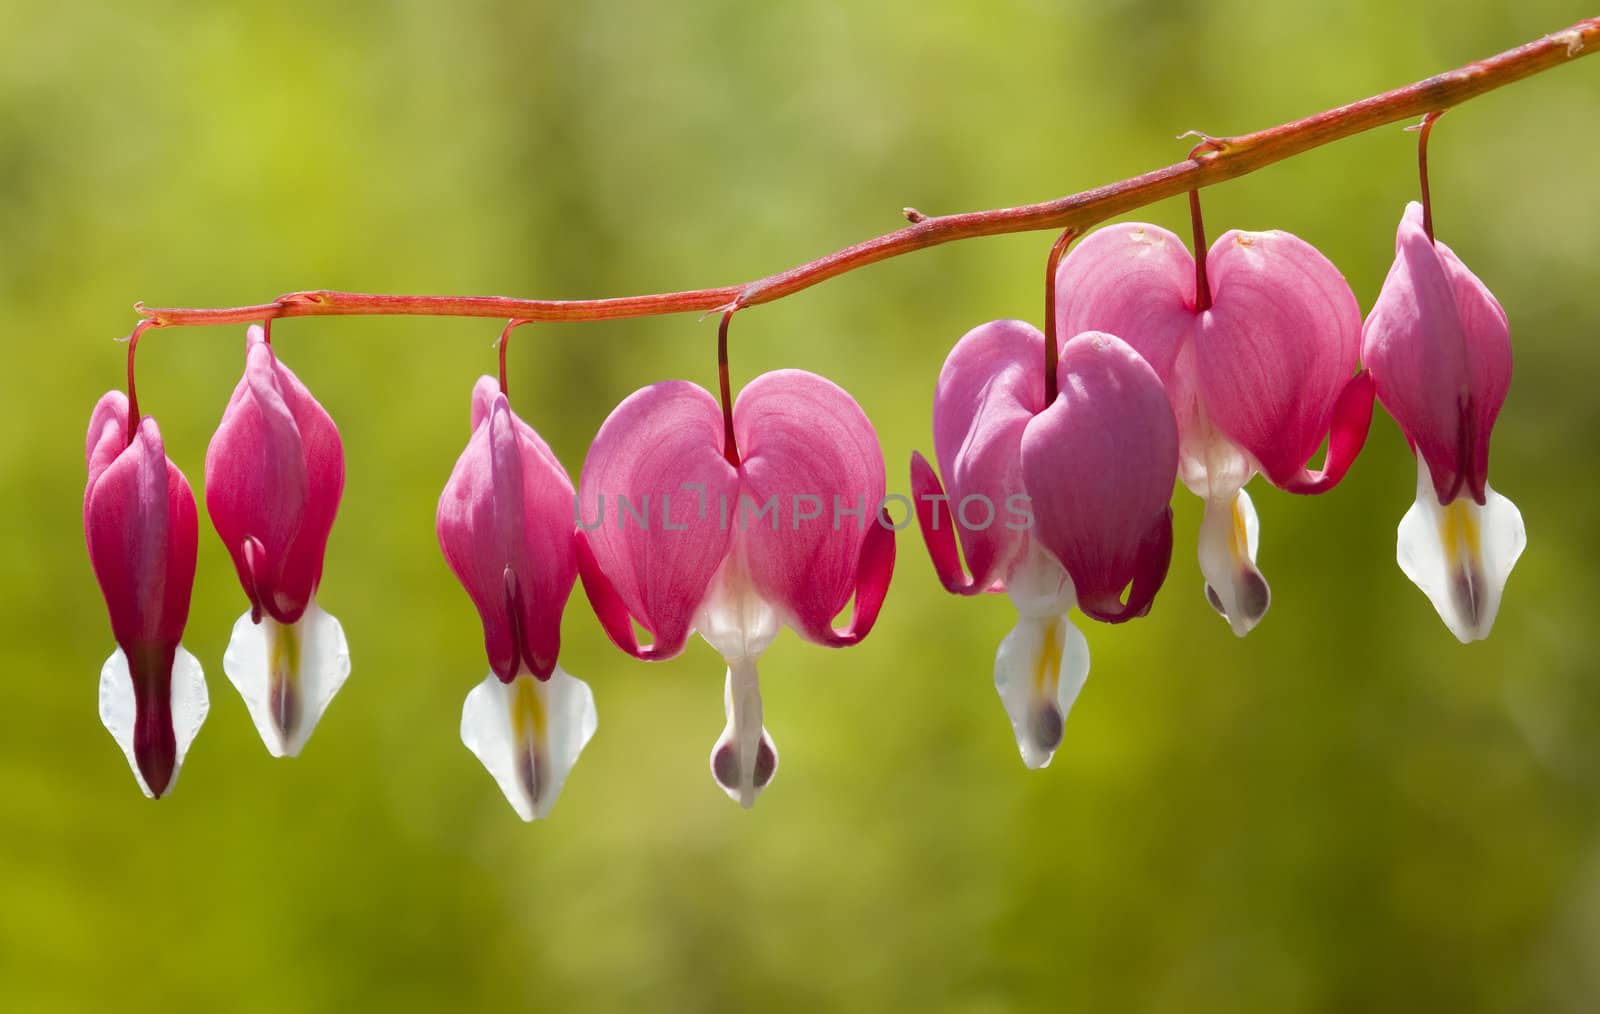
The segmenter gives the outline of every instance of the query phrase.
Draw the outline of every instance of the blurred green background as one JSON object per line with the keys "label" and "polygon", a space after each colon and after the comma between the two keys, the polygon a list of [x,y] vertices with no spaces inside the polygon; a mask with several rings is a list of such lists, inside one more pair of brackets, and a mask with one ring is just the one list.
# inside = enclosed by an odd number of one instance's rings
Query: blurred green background
{"label": "blurred green background", "polygon": [[[564,666],[595,686],[601,727],[549,822],[523,826],[457,738],[461,699],[486,670],[477,616],[442,562],[432,526],[437,494],[466,438],[472,380],[492,367],[496,321],[325,319],[280,322],[275,344],[342,426],[350,476],[320,598],[349,631],[355,671],[300,760],[269,759],[219,661],[244,595],[205,520],[187,645],[208,669],[213,707],[171,799],[147,802],[96,715],[97,671],[114,644],[81,541],[82,435],[95,398],[121,381],[131,304],[248,304],[297,288],[557,296],[618,294],[741,282],[897,226],[902,205],[937,213],[1047,199],[1178,160],[1182,130],[1243,133],[1507,49],[1591,12],[1564,3],[1283,5],[906,1],[856,5],[686,3],[0,3],[0,282],[4,607],[0,612],[0,1008],[7,1010],[789,1010],[1584,1011],[1600,1005],[1600,688],[1596,664],[1600,201],[1600,58],[1559,69],[1462,106],[1434,134],[1437,229],[1497,293],[1511,316],[1518,372],[1494,439],[1493,482],[1523,509],[1531,539],[1488,643],[1459,646],[1394,564],[1394,527],[1414,495],[1414,466],[1393,423],[1380,417],[1363,460],[1334,495],[1304,500],[1254,485],[1275,605],[1260,630],[1237,641],[1204,602],[1194,555],[1197,504],[1181,494],[1174,573],[1149,620],[1088,630],[1095,668],[1050,770],[1024,771],[991,681],[993,651],[1013,619],[1004,599],[956,600],[938,589],[919,538],[902,536],[898,577],[874,636],[837,654],[783,635],[762,663],[769,721],[784,755],[781,777],[747,814],[710,783],[705,755],[721,724],[721,663],[698,641],[677,661],[647,667],[610,647],[578,592],[566,614]],[[818,370],[852,391],[878,426],[896,490],[912,449],[930,450],[931,387],[946,350],[971,325],[1003,315],[1039,320],[1046,234],[964,242],[871,268],[738,318],[734,382],[783,365]],[[1391,127],[1311,153],[1207,194],[1209,228],[1287,228],[1320,246],[1371,306],[1414,184],[1413,136]],[[512,351],[514,403],[577,475],[590,435],[624,394],[665,376],[714,384],[714,322],[685,317],[527,328]],[[198,490],[205,446],[242,366],[242,327],[152,334],[140,354],[140,398]],[[1170,200],[1142,216],[1181,231],[1185,206]]]}

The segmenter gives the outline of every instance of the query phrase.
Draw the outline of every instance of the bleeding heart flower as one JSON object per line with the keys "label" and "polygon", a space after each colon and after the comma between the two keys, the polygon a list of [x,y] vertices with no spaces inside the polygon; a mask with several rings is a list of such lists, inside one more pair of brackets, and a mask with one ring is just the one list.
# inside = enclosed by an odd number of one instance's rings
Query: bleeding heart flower
{"label": "bleeding heart flower", "polygon": [[200,664],[181,644],[194,578],[197,543],[197,514],[191,487],[181,472],[166,456],[156,420],[145,415],[131,434],[128,398],[115,390],[103,396],[92,413],[86,447],[88,478],[84,503],[84,524],[89,558],[107,605],[117,648],[102,668],[99,692],[100,718],[125,753],[144,794],[158,798],[173,787],[185,755],[208,712],[208,696]]}
{"label": "bleeding heart flower", "polygon": [[1518,507],[1487,485],[1489,437],[1510,385],[1512,367],[1508,320],[1498,301],[1446,245],[1431,240],[1424,229],[1422,205],[1409,203],[1396,236],[1396,257],[1363,330],[1362,356],[1376,383],[1378,398],[1399,424],[1415,454],[1418,467],[1417,500],[1399,524],[1397,556],[1402,571],[1425,592],[1452,633],[1464,643],[1482,639],[1491,631],[1506,580],[1527,541]]}
{"label": "bleeding heart flower", "polygon": [[[1063,737],[1064,723],[1089,671],[1088,642],[1066,616],[1074,604],[1093,619],[1116,623],[1146,614],[1169,569],[1172,541],[1171,495],[1178,465],[1179,434],[1157,374],[1130,346],[1110,334],[1083,332],[1064,344],[1058,361],[1056,401],[1046,405],[1043,375],[1045,337],[1026,322],[1003,320],[980,325],[958,341],[940,372],[934,399],[935,449],[949,492],[920,453],[912,455],[911,478],[920,527],[944,587],[958,594],[1006,590],[1020,617],[995,656],[995,684],[1010,718],[1024,763],[1031,768],[1047,766]],[[957,552],[957,536],[972,576],[963,575]]]}
{"label": "bleeding heart flower", "polygon": [[[579,567],[586,592],[604,628],[617,645],[640,659],[664,659],[678,654],[695,629],[726,659],[725,729],[711,752],[711,774],[728,795],[748,808],[776,771],[779,756],[763,722],[756,662],[785,622],[806,640],[837,648],[864,639],[877,617],[893,570],[894,536],[880,512],[885,490],[884,465],[874,429],[856,402],[834,383],[806,371],[780,370],[757,377],[739,395],[728,426],[711,394],[688,381],[663,381],[635,392],[610,413],[590,448],[580,480]],[[831,622],[854,596],[852,620],[840,631]],[[641,648],[631,624],[636,621],[655,638]]]}
{"label": "bleeding heart flower", "polygon": [[[1211,246],[1206,258],[1210,306],[1197,309],[1195,263],[1180,238],[1156,226],[1129,222],[1095,231],[1062,261],[1057,277],[1057,332],[1066,336],[1095,328],[1121,336],[1153,366],[1166,387],[1180,432],[1180,474],[1187,487],[1207,501],[1198,546],[1208,600],[1242,637],[1265,615],[1270,589],[1255,564],[1259,541],[1259,519],[1244,486],[1258,471],[1279,488],[1304,495],[1325,492],[1339,483],[1365,443],[1373,401],[1372,378],[1357,371],[1361,322],[1357,301],[1338,269],[1310,245],[1287,232],[1227,232]],[[1329,446],[1323,469],[1313,473],[1305,467],[1325,439]]]}
{"label": "bleeding heart flower", "polygon": [[467,696],[461,722],[462,740],[497,781],[508,801],[525,821],[549,815],[571,769],[598,726],[591,688],[558,666],[561,616],[575,580],[573,488],[563,467],[539,435],[514,414],[494,377],[480,377],[472,393],[472,435],[441,494],[435,523],[444,557],[480,612],[491,674]]}
{"label": "bleeding heart flower", "polygon": [[235,623],[223,661],[224,671],[242,696],[266,747],[273,756],[297,756],[350,671],[349,649],[340,623],[316,603],[325,550],[344,485],[343,450],[336,425],[295,375],[277,359],[260,326],[247,329],[245,373],[232,395],[206,454],[205,497],[211,520],[233,560],[251,608]]}

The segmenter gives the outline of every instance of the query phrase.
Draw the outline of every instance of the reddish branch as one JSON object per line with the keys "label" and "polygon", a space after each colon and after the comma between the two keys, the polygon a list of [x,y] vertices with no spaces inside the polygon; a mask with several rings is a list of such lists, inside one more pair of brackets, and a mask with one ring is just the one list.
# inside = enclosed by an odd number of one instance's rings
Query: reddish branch
{"label": "reddish branch", "polygon": [[735,309],[773,301],[872,263],[960,239],[1030,231],[1071,229],[1080,234],[1102,221],[1170,197],[1235,178],[1306,151],[1387,124],[1442,111],[1470,99],[1593,52],[1600,44],[1600,18],[1591,18],[1530,43],[1401,88],[1254,133],[1206,140],[1191,158],[1139,176],[1055,200],[1018,207],[933,217],[906,208],[911,225],[747,284],[659,294],[580,300],[547,300],[498,297],[410,296],[318,290],[290,293],[266,304],[216,309],[135,307],[150,326],[238,324],[284,317],[354,315],[417,315],[510,318],[545,321],[594,320]]}

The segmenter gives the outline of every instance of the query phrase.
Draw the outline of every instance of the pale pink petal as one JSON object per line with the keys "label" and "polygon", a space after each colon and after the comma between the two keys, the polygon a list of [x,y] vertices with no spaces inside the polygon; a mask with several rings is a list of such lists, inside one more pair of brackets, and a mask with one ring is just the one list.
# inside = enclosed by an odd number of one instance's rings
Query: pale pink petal
{"label": "pale pink petal", "polygon": [[613,622],[605,627],[623,649],[655,657],[669,657],[681,651],[710,580],[727,554],[738,508],[738,477],[724,456],[723,422],[719,405],[706,391],[687,381],[664,381],[642,389],[625,399],[605,421],[590,448],[581,474],[578,519],[587,548],[580,551],[580,574],[602,620],[615,619],[618,604],[656,639],[649,649],[628,648],[633,634]]}
{"label": "pale pink petal", "polygon": [[122,391],[108,391],[97,403],[93,409],[87,435],[86,454],[88,477],[86,492],[93,487],[100,475],[128,445],[128,399]]}
{"label": "pale pink petal", "polygon": [[935,451],[948,489],[948,501],[940,501],[936,478],[914,476],[916,505],[926,540],[939,539],[938,528],[953,528],[960,539],[972,580],[947,589],[967,593],[1002,588],[1006,569],[1025,549],[1026,533],[1020,526],[1009,526],[1008,499],[1023,493],[1020,446],[1025,425],[1044,407],[1044,337],[1038,330],[1019,320],[1001,320],[979,325],[960,339],[942,366],[934,398]]}
{"label": "pale pink petal", "polygon": [[470,417],[470,432],[476,432],[481,424],[486,420],[494,403],[502,395],[498,380],[494,376],[483,375],[477,380],[472,391]]}
{"label": "pale pink petal", "polygon": [[[1178,434],[1169,403],[1155,371],[1127,343],[1104,333],[1087,332],[1065,343],[1058,369],[1059,398],[1028,425],[1022,441],[1023,476],[1036,522],[1034,537],[1059,560],[1073,580],[1080,608],[1092,617],[1118,622],[1146,611],[1165,573],[1171,550],[1170,498],[1177,471]],[[1126,605],[1121,595],[1130,582],[1136,587]]]}
{"label": "pale pink petal", "polygon": [[1195,336],[1197,378],[1200,397],[1213,424],[1253,456],[1271,481],[1281,486],[1298,476],[1331,430],[1336,402],[1357,369],[1362,321],[1355,297],[1336,267],[1305,241],[1282,231],[1251,233],[1228,231],[1212,246],[1207,262],[1214,306],[1202,315]]}
{"label": "pale pink petal", "polygon": [[[739,494],[754,506],[739,513],[738,522],[752,582],[757,593],[779,610],[800,635],[816,642],[831,643],[842,636],[850,643],[866,633],[860,608],[849,632],[841,635],[830,624],[855,594],[870,533],[889,531],[880,524],[879,512],[885,493],[885,468],[874,428],[854,399],[830,380],[808,372],[789,369],[762,374],[743,389],[734,406],[734,427],[741,455]],[[876,598],[870,613],[881,603],[893,557],[892,536],[889,532],[886,566],[875,567],[865,589]],[[885,536],[872,537],[873,554],[883,561]]]}
{"label": "pale pink petal", "polygon": [[1141,223],[1120,223],[1095,230],[1063,259],[1056,277],[1056,331],[1061,342],[1086,331],[1101,331],[1122,338],[1150,363],[1165,384],[1171,388],[1178,351],[1196,329],[1194,260],[1183,240],[1159,226]]}

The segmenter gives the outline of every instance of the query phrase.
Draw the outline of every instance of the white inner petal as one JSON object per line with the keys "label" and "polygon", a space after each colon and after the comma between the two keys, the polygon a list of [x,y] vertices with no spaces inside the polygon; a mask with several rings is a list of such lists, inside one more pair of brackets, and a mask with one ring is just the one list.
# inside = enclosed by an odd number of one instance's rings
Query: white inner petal
{"label": "white inner petal", "polygon": [[557,666],[548,681],[541,681],[525,670],[508,685],[492,673],[469,693],[464,704],[461,725],[461,739],[494,778],[509,803],[525,822],[547,816],[557,801],[567,776],[597,729],[597,714],[591,688]]}
{"label": "white inner petal", "polygon": [[350,673],[349,650],[341,624],[332,615],[322,611],[313,598],[299,621],[287,627],[266,616],[254,624],[248,611],[236,621],[223,661],[223,669],[242,697],[264,743],[272,757],[295,756],[301,751],[331,701]]}
{"label": "white inner petal", "polygon": [[725,680],[725,727],[712,748],[710,762],[713,778],[729,797],[748,810],[776,774],[778,757],[775,745],[762,722],[762,703],[755,659],[730,661]]}
{"label": "white inner petal", "polygon": [[1043,548],[1037,540],[1029,540],[1028,548],[1023,556],[1006,577],[1006,590],[1015,608],[1022,617],[1043,620],[1052,619],[1065,614],[1076,605],[1075,589],[1070,576],[1053,555]]}
{"label": "white inner petal", "polygon": [[[171,780],[164,792],[169,793],[176,783],[184,759],[209,711],[209,699],[202,669],[197,659],[179,644],[175,653],[171,682],[171,715],[176,751]],[[123,751],[141,789],[148,798],[156,795],[146,783],[134,752],[134,738],[137,710],[129,664],[119,647],[103,665],[99,687],[99,710],[101,721]]]}
{"label": "white inner petal", "polygon": [[769,646],[781,628],[781,619],[776,612],[755,590],[749,578],[742,545],[736,545],[710,583],[706,597],[694,615],[694,629],[728,661],[759,657]]}
{"label": "white inner petal", "polygon": [[1398,525],[1396,558],[1402,571],[1426,594],[1445,624],[1462,643],[1487,638],[1497,614],[1506,580],[1527,543],[1520,510],[1508,499],[1486,486],[1486,503],[1480,507],[1464,492],[1448,505],[1440,504],[1425,461],[1419,456],[1417,498]]}
{"label": "white inner petal", "polygon": [[755,590],[749,578],[742,545],[737,537],[735,546],[711,582],[706,598],[695,614],[694,626],[704,639],[721,654],[727,664],[724,701],[725,726],[709,754],[712,776],[724,793],[748,809],[776,773],[777,750],[763,725],[757,659],[769,647],[783,623],[778,613]]}
{"label": "white inner petal", "polygon": [[1180,434],[1179,473],[1183,482],[1194,494],[1206,499],[1229,499],[1255,474],[1256,468],[1251,457],[1214,427],[1198,394],[1195,371],[1193,342],[1185,342],[1174,365],[1171,397]]}
{"label": "white inner petal", "polygon": [[1026,767],[1037,769],[1048,766],[1064,735],[1064,725],[1089,673],[1089,650],[1085,637],[1063,613],[1046,619],[1020,615],[1016,626],[1001,643],[995,659],[995,685],[1013,727],[1020,754]]}
{"label": "white inner petal", "polygon": [[1264,617],[1270,603],[1270,588],[1255,564],[1260,540],[1259,520],[1249,494],[1241,487],[1229,498],[1207,498],[1198,541],[1199,562],[1206,584],[1206,594],[1213,607],[1227,620],[1236,636],[1244,636]]}

